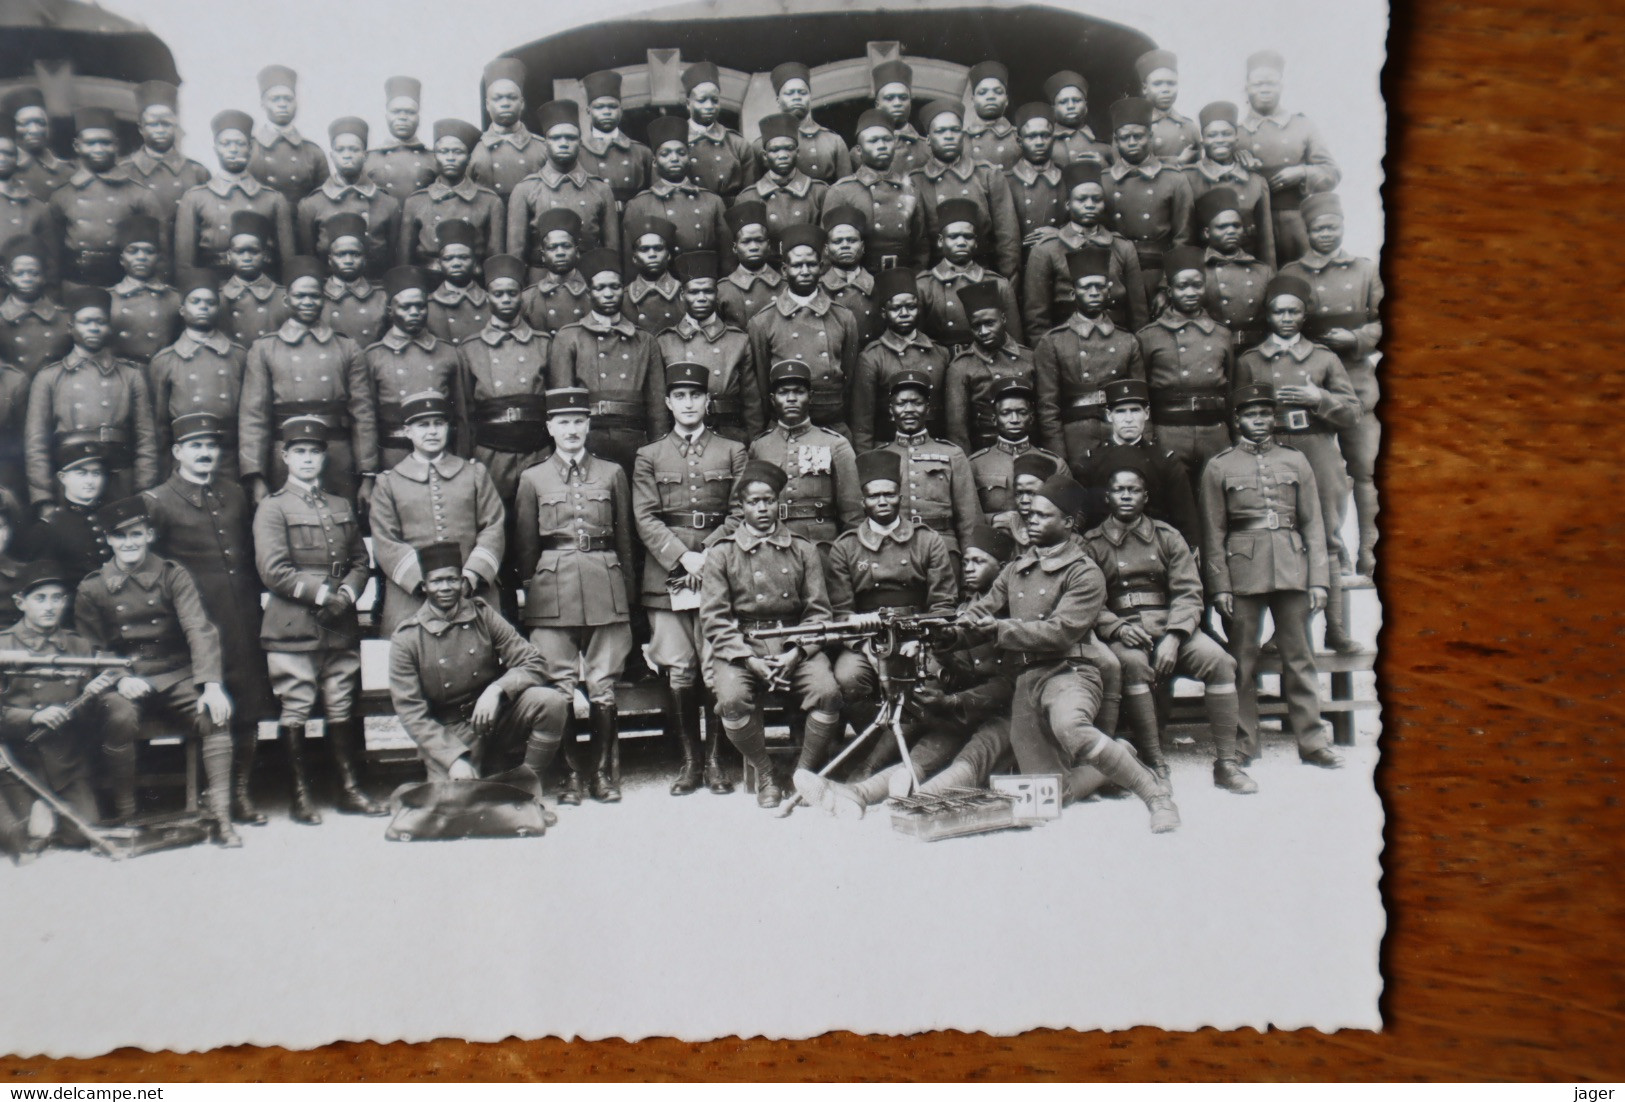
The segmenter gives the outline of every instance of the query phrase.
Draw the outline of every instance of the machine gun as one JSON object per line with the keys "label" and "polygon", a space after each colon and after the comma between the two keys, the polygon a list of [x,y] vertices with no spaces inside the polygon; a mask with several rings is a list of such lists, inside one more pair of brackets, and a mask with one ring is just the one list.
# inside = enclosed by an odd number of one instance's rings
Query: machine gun
{"label": "machine gun", "polygon": [[[93,670],[105,673],[116,671],[128,672],[134,667],[133,659],[115,656],[42,655],[19,649],[0,649],[0,678],[25,673],[37,674],[53,671]],[[60,706],[72,716],[111,686],[98,686],[94,678],[83,693]],[[45,728],[37,727],[28,737],[28,741],[35,742],[47,732]]]}

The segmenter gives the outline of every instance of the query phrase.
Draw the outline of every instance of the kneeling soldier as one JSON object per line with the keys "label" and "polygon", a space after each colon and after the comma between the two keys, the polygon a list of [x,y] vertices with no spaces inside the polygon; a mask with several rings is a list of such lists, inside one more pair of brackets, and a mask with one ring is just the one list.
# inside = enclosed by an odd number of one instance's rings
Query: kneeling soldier
{"label": "kneeling soldier", "polygon": [[789,480],[784,471],[770,463],[754,460],[747,463],[733,493],[744,523],[716,541],[706,555],[700,613],[703,630],[712,647],[712,668],[718,713],[726,733],[758,776],[757,799],[759,807],[777,808],[783,796],[766,749],[765,728],[759,706],[761,693],[776,686],[787,686],[807,714],[804,746],[825,746],[840,735],[842,699],[827,657],[816,646],[752,640],[745,634],[753,629],[829,621],[831,616],[821,559],[815,544],[790,532],[780,518],[779,497]]}

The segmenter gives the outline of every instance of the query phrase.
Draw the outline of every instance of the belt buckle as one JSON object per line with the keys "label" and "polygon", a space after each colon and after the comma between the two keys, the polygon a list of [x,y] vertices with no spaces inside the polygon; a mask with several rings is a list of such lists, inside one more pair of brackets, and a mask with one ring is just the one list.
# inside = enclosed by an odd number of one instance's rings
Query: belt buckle
{"label": "belt buckle", "polygon": [[909,515],[910,524],[915,527],[926,527],[926,524],[924,520],[918,513]]}
{"label": "belt buckle", "polygon": [[341,563],[330,564],[329,571],[329,576],[336,579],[344,577],[347,572],[347,564]]}
{"label": "belt buckle", "polygon": [[1295,431],[1307,430],[1310,426],[1310,417],[1308,411],[1303,409],[1291,409],[1286,412],[1286,423],[1288,428]]}
{"label": "belt buckle", "polygon": [[893,269],[897,267],[898,260],[898,256],[893,254],[882,255],[880,259],[880,268],[883,270]]}
{"label": "belt buckle", "polygon": [[707,524],[704,513],[700,511],[694,511],[691,515],[691,519],[692,527],[698,530],[704,529]]}
{"label": "belt buckle", "polygon": [[1268,530],[1276,530],[1280,528],[1280,519],[1279,515],[1273,508],[1267,511],[1265,519],[1265,525]]}
{"label": "belt buckle", "polygon": [[505,408],[498,420],[503,423],[512,423],[520,420],[520,410],[516,407],[509,406]]}
{"label": "belt buckle", "polygon": [[112,439],[112,435],[115,430],[111,426],[103,425],[98,428],[97,433],[97,438],[99,442],[106,442]]}
{"label": "belt buckle", "polygon": [[780,500],[778,507],[778,518],[782,521],[790,519],[789,514],[790,502]]}
{"label": "belt buckle", "polygon": [[578,551],[586,552],[590,550],[591,536],[582,529],[577,529],[575,533],[575,539],[576,547]]}

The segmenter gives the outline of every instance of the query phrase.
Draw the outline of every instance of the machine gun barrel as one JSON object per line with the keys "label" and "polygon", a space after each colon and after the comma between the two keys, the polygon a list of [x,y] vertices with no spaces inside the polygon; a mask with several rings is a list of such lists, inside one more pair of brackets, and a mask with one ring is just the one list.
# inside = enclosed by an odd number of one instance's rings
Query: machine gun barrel
{"label": "machine gun barrel", "polygon": [[888,652],[898,643],[912,639],[926,639],[934,630],[954,625],[958,620],[958,613],[913,613],[883,610],[875,612],[853,614],[836,620],[747,630],[745,634],[755,640],[784,640],[799,643],[821,644],[873,640],[880,650]]}
{"label": "machine gun barrel", "polygon": [[133,665],[133,659],[115,656],[93,656],[43,655],[20,649],[0,649],[0,673],[49,668],[99,670],[130,669]]}

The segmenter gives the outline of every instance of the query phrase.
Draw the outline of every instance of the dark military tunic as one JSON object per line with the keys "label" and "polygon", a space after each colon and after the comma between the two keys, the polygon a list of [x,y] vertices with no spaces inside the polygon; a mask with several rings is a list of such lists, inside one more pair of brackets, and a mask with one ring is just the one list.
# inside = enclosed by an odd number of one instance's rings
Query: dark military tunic
{"label": "dark military tunic", "polygon": [[1086,229],[1068,221],[1055,237],[1039,243],[1030,252],[1022,285],[1024,331],[1035,342],[1051,328],[1064,323],[1073,313],[1075,293],[1068,266],[1068,255],[1088,245],[1111,249],[1112,255],[1109,267],[1108,313],[1116,325],[1137,329],[1149,322],[1149,301],[1136,247],[1129,240],[1098,225]]}
{"label": "dark military tunic", "polygon": [[28,531],[22,542],[24,553],[29,559],[48,559],[58,562],[67,573],[71,586],[110,560],[112,552],[105,539],[105,532],[95,515],[105,501],[84,505],[61,499],[58,508],[48,520],[37,522]]}
{"label": "dark military tunic", "polygon": [[167,471],[172,461],[173,420],[186,414],[207,413],[220,418],[224,431],[217,468],[218,478],[235,481],[239,475],[239,442],[237,427],[247,352],[216,330],[204,335],[184,330],[177,340],[153,356],[148,372],[153,395],[155,427],[160,468]]}
{"label": "dark military tunic", "polygon": [[1110,163],[1115,156],[1110,144],[1100,142],[1087,125],[1073,129],[1056,124],[1054,132],[1055,140],[1052,150],[1052,158],[1057,165],[1064,166],[1075,161],[1090,161],[1104,165]]}
{"label": "dark military tunic", "polygon": [[1241,121],[1237,148],[1251,153],[1260,162],[1257,171],[1266,181],[1282,168],[1303,164],[1309,172],[1302,183],[1271,191],[1271,204],[1275,226],[1275,264],[1282,265],[1308,252],[1307,232],[1300,211],[1302,201],[1308,194],[1333,190],[1341,179],[1341,171],[1314,125],[1303,114],[1278,111],[1266,118],[1249,109]]}
{"label": "dark military tunic", "polygon": [[[1240,248],[1273,264],[1275,255],[1273,209],[1267,179],[1235,163],[1219,164],[1204,157],[1184,169],[1194,200],[1216,187],[1230,187],[1237,195],[1244,225]],[[1204,227],[1193,222],[1191,239],[1193,243],[1202,244]]]}
{"label": "dark military tunic", "polygon": [[398,254],[402,219],[402,204],[379,185],[364,177],[353,183],[344,181],[335,176],[323,182],[319,188],[298,200],[296,208],[296,238],[303,254],[326,257],[333,240],[326,224],[339,213],[359,214],[366,223],[366,272],[376,278],[395,265]]}
{"label": "dark military tunic", "polygon": [[0,302],[0,360],[13,364],[30,377],[35,376],[42,367],[65,356],[72,347],[70,319],[65,310],[50,300],[42,298],[29,304],[12,295]]}
{"label": "dark military tunic", "polygon": [[619,129],[606,133],[597,130],[589,124],[583,133],[578,155],[579,164],[588,174],[603,180],[609,184],[618,206],[624,206],[630,199],[649,186],[654,177],[654,156],[648,146],[633,140]]}
{"label": "dark military tunic", "polygon": [[984,119],[972,112],[968,113],[963,126],[966,151],[973,160],[986,163],[1003,170],[1011,169],[1022,157],[1016,127],[1003,115],[990,120]]}
{"label": "dark military tunic", "polygon": [[656,178],[649,187],[626,202],[621,216],[619,241],[628,260],[636,243],[632,238],[632,227],[650,217],[664,218],[672,223],[675,230],[675,252],[712,251],[725,258],[732,252],[732,232],[725,219],[726,203],[716,193],[692,182],[675,183]]}
{"label": "dark military tunic", "polygon": [[1193,217],[1193,200],[1189,183],[1182,172],[1152,155],[1140,164],[1131,165],[1121,161],[1114,163],[1103,177],[1106,203],[1106,221],[1112,230],[1131,241],[1137,249],[1147,300],[1152,297],[1160,280],[1163,254],[1171,247],[1190,243]]}
{"label": "dark military tunic", "polygon": [[1038,229],[1044,227],[1058,228],[1067,222],[1066,197],[1062,194],[1060,165],[1052,160],[1039,167],[1022,157],[1005,171],[1015,205],[1020,232],[1023,239]]}
{"label": "dark military tunic", "polygon": [[438,227],[443,221],[462,220],[474,226],[480,242],[474,251],[479,262],[506,251],[507,225],[503,200],[493,189],[479,185],[473,178],[465,178],[453,186],[439,178],[409,197],[404,204],[399,246],[401,264],[430,266],[439,258]]}
{"label": "dark military tunic", "polygon": [[856,453],[845,437],[807,422],[792,429],[776,423],[749,446],[749,458],[765,460],[784,470],[790,478],[780,497],[780,516],[787,528],[803,538],[826,545],[840,532],[863,522],[862,494],[856,467]]}
{"label": "dark military tunic", "polygon": [[928,431],[938,435],[944,431],[944,382],[948,357],[948,351],[918,330],[906,337],[888,329],[860,353],[852,385],[850,402],[853,443],[858,452],[867,452],[890,440],[893,433],[890,405],[891,383],[903,372],[921,372],[929,377],[931,385],[926,422]]}
{"label": "dark military tunic", "polygon": [[1016,507],[1013,463],[1018,457],[1031,451],[1047,456],[1055,462],[1057,471],[1064,467],[1065,461],[1059,456],[1034,446],[1029,440],[1013,441],[998,439],[991,445],[971,455],[969,461],[980,505],[986,522],[995,525],[1002,515],[1012,513]]}
{"label": "dark military tunic", "polygon": [[794,168],[788,179],[780,180],[769,173],[741,191],[736,201],[758,200],[764,204],[767,210],[769,236],[776,244],[780,233],[788,226],[800,224],[819,225],[829,187],[828,183],[815,179]]}
{"label": "dark military tunic", "polygon": [[[31,379],[24,372],[0,360],[0,485],[13,494],[19,504],[27,504],[29,500],[25,455],[25,438]],[[0,593],[0,612],[7,596]],[[0,552],[5,544],[0,540]]]}
{"label": "dark military tunic", "polygon": [[958,198],[970,201],[977,207],[978,260],[993,267],[1008,280],[1018,279],[1021,259],[1021,233],[1013,197],[1002,169],[979,162],[963,154],[955,163],[949,164],[933,158],[909,177],[925,208],[929,230],[934,235],[940,228],[936,212],[943,200]]}
{"label": "dark military tunic", "polygon": [[1193,551],[1200,551],[1202,535],[1199,516],[1185,465],[1174,452],[1146,438],[1132,444],[1108,442],[1090,449],[1073,467],[1073,475],[1089,494],[1085,515],[1085,531],[1105,522],[1111,511],[1107,495],[1114,466],[1126,462],[1141,467],[1148,475],[1148,516],[1173,527],[1185,540]]}
{"label": "dark military tunic", "polygon": [[522,292],[522,313],[532,327],[550,336],[556,334],[559,329],[584,319],[591,309],[589,289],[585,279],[573,269],[562,277],[548,269]]}
{"label": "dark military tunic", "polygon": [[536,628],[596,627],[628,622],[635,592],[633,534],[630,481],[620,465],[586,453],[573,471],[558,453],[522,474],[516,501],[520,571],[528,579],[523,623]]}
{"label": "dark military tunic", "polygon": [[428,304],[428,330],[440,339],[455,344],[474,336],[484,328],[490,317],[488,294],[484,288],[475,283],[459,287],[448,282],[442,284],[431,293]]}
{"label": "dark military tunic", "polygon": [[579,216],[582,226],[579,243],[583,251],[596,247],[618,249],[621,242],[616,200],[606,181],[590,176],[579,164],[562,173],[550,162],[546,162],[533,174],[518,182],[507,199],[507,247],[512,253],[521,257],[534,269],[546,267],[542,251],[542,235],[537,228],[540,218],[552,209],[570,210]]}
{"label": "dark military tunic", "polygon": [[52,195],[48,205],[62,245],[62,279],[109,288],[122,278],[117,240],[117,225],[129,217],[144,215],[158,220],[163,229],[158,243],[160,258],[169,252],[169,216],[152,191],[129,176],[124,169],[117,167],[101,175],[82,168]]}
{"label": "dark military tunic", "polygon": [[220,631],[209,618],[190,572],[180,565],[150,552],[135,571],[128,572],[112,560],[80,582],[74,604],[77,628],[97,650],[135,658],[132,674],[162,692],[189,682],[198,687],[223,681]]}
{"label": "dark military tunic", "polygon": [[471,154],[468,172],[472,180],[494,191],[506,204],[520,182],[547,164],[546,143],[522,124],[517,124],[510,130],[501,130],[493,125],[484,132]]}
{"label": "dark military tunic", "polygon": [[994,394],[999,386],[1010,379],[1032,386],[1034,381],[1034,360],[1032,351],[1008,336],[1000,347],[990,352],[973,343],[966,347],[950,360],[945,374],[943,403],[946,436],[968,452],[992,445],[997,436],[997,427]]}
{"label": "dark military tunic", "polygon": [[127,276],[111,289],[112,302],[111,323],[113,334],[112,346],[119,356],[146,366],[156,353],[174,340],[183,327],[179,314],[181,299],[175,288],[156,280],[141,281]]}
{"label": "dark military tunic", "polygon": [[884,320],[873,300],[874,276],[865,268],[842,269],[831,267],[820,276],[820,285],[834,303],[848,310],[858,323],[860,343],[863,347],[878,337],[884,328]]}
{"label": "dark military tunic", "polygon": [[1210,248],[1206,252],[1206,281],[1203,300],[1204,309],[1233,333],[1237,354],[1255,345],[1269,334],[1265,320],[1265,292],[1272,273],[1268,265],[1239,250],[1227,256]]}
{"label": "dark military tunic", "polygon": [[549,353],[549,381],[552,388],[583,386],[589,391],[592,421],[587,450],[631,472],[637,449],[670,429],[670,414],[665,405],[664,363],[655,338],[622,315],[612,322],[590,312],[584,320],[557,331]]}
{"label": "dark military tunic", "polygon": [[1090,319],[1078,313],[1040,339],[1034,352],[1039,442],[1048,449],[1075,461],[1093,444],[1107,437],[1104,385],[1117,379],[1145,377],[1143,354],[1134,336],[1114,325],[1109,318]]}
{"label": "dark military tunic", "polygon": [[[845,142],[838,134],[818,123],[810,113],[799,121],[797,129],[798,145],[795,160],[796,169],[810,178],[829,184],[851,173],[853,161]],[[756,163],[762,164],[762,141],[758,137],[751,144]]]}
{"label": "dark military tunic", "polygon": [[176,268],[212,268],[224,275],[229,271],[225,256],[230,243],[230,226],[232,214],[238,211],[251,211],[262,215],[272,223],[274,240],[265,243],[268,271],[280,272],[282,263],[295,254],[296,244],[292,202],[280,192],[248,174],[234,176],[221,173],[183,194],[174,218],[174,247]]}
{"label": "dark military tunic", "polygon": [[172,224],[181,199],[188,190],[206,183],[211,177],[210,171],[198,162],[187,158],[176,148],[160,156],[143,146],[121,162],[130,177],[147,186],[158,200],[166,224]]}
{"label": "dark military tunic", "polygon": [[104,495],[108,501],[150,487],[158,481],[156,439],[149,386],[142,370],[135,364],[116,358],[107,349],[93,356],[76,347],[63,359],[41,370],[31,383],[25,437],[25,450],[30,499],[35,504],[57,501],[58,485],[55,476],[55,449],[65,435],[79,433],[99,438],[107,454],[108,483]]}
{"label": "dark military tunic", "polygon": [[1212,455],[1228,446],[1228,400],[1234,368],[1234,340],[1230,332],[1206,315],[1187,318],[1170,309],[1137,334],[1143,356],[1151,400],[1151,412],[1161,443],[1173,451],[1194,478]]}
{"label": "dark military tunic", "polygon": [[374,284],[364,276],[347,283],[331,276],[324,282],[323,291],[326,301],[323,318],[336,331],[350,338],[363,347],[374,342],[381,336],[386,326],[387,299],[382,286]]}
{"label": "dark military tunic", "polygon": [[796,534],[787,524],[781,524],[770,534],[762,535],[742,524],[709,548],[703,579],[700,617],[706,639],[711,643],[716,663],[743,663],[747,658],[777,654],[784,648],[776,641],[757,641],[747,637],[745,631],[764,622],[799,624],[827,622],[832,618],[820,550],[814,543]]}
{"label": "dark military tunic", "polygon": [[874,611],[882,607],[905,608],[920,612],[941,613],[955,609],[958,579],[944,539],[931,529],[916,526],[902,517],[889,533],[881,534],[869,520],[837,537],[828,552],[825,572],[831,609],[837,616]]}
{"label": "dark military tunic", "polygon": [[71,158],[60,158],[48,148],[33,154],[18,148],[18,167],[15,177],[39,201],[48,203],[55,191],[64,186],[79,168],[77,161]]}
{"label": "dark military tunic", "polygon": [[0,181],[0,246],[14,237],[33,236],[44,244],[50,255],[41,258],[45,265],[47,281],[54,281],[60,262],[58,229],[53,222],[46,202],[36,198],[21,181],[14,177]]}
{"label": "dark military tunic", "polygon": [[677,324],[686,314],[686,308],[681,298],[682,285],[666,270],[653,282],[642,275],[635,276],[626,287],[624,310],[638,328],[656,335]]}
{"label": "dark military tunic", "polygon": [[753,173],[755,158],[749,143],[738,133],[725,127],[719,122],[713,122],[709,127],[701,128],[690,119],[688,130],[692,179],[701,186],[716,193],[731,204]]}
{"label": "dark military tunic", "polygon": [[270,594],[257,643],[266,651],[293,653],[356,649],[360,631],[354,606],[332,624],[323,627],[316,616],[326,596],[344,585],[357,597],[364,591],[369,575],[369,557],[354,510],[347,500],[290,479],[262,502],[254,516],[252,528],[257,573]]}
{"label": "dark military tunic", "polygon": [[744,331],[753,317],[772,302],[785,280],[775,267],[766,264],[753,271],[739,264],[718,282],[718,313],[731,325]]}
{"label": "dark military tunic", "polygon": [[705,365],[710,374],[708,389],[710,401],[707,423],[719,435],[744,445],[759,435],[765,424],[765,408],[759,385],[759,375],[753,363],[747,334],[714,314],[703,325],[686,315],[673,326],[658,335],[657,341],[665,364],[689,362]]}
{"label": "dark military tunic", "polygon": [[466,422],[466,403],[462,382],[461,362],[454,343],[442,340],[426,331],[413,338],[392,326],[379,341],[367,347],[362,355],[370,395],[376,410],[380,468],[389,469],[404,460],[413,448],[406,436],[401,407],[406,398],[432,389],[447,397],[452,402],[451,428],[460,435],[452,439],[455,449],[464,450],[461,431]]}
{"label": "dark military tunic", "polygon": [[501,499],[511,513],[519,477],[523,470],[544,458],[553,446],[546,428],[543,394],[547,388],[547,364],[551,341],[547,334],[532,328],[521,319],[509,329],[492,319],[476,336],[465,339],[457,348],[463,364],[463,389],[469,403],[473,456],[486,466]]}
{"label": "dark military tunic", "polygon": [[1340,249],[1330,257],[1309,250],[1282,270],[1305,280],[1313,291],[1312,303],[1306,304],[1305,334],[1313,340],[1332,328],[1345,328],[1355,336],[1355,347],[1337,352],[1360,400],[1362,412],[1370,412],[1380,398],[1375,365],[1371,359],[1383,337],[1380,310],[1384,291],[1377,265],[1373,260],[1353,256]]}
{"label": "dark military tunic", "polygon": [[1022,322],[1016,295],[1010,281],[985,269],[974,261],[958,268],[944,259],[930,270],[920,273],[916,281],[922,312],[920,326],[935,340],[949,348],[971,344],[973,339],[968,318],[958,295],[958,290],[986,281],[997,283],[1000,301],[1010,336],[1019,343],[1023,338]]}
{"label": "dark military tunic", "polygon": [[850,312],[834,304],[820,285],[805,304],[796,301],[786,284],[772,303],[752,318],[746,327],[763,394],[769,394],[767,379],[772,366],[787,359],[807,363],[813,379],[808,409],[813,423],[838,427],[844,433],[848,412],[849,381],[854,378],[861,349],[857,321]]}
{"label": "dark military tunic", "polygon": [[391,136],[367,153],[363,170],[365,176],[402,204],[415,192],[429,186],[436,177],[437,171],[433,154],[424,143],[415,139],[404,142]]}
{"label": "dark military tunic", "polygon": [[[932,157],[927,139],[917,131],[911,123],[905,122],[895,130],[896,148],[893,161],[888,172],[904,180],[910,172],[925,165]],[[855,142],[848,148],[849,160],[856,173],[862,164],[859,144]]]}
{"label": "dark military tunic", "polygon": [[292,206],[318,188],[329,178],[328,160],[320,147],[304,138],[294,126],[279,127],[269,124],[260,124],[254,128],[252,151],[247,171],[263,183],[280,192]]}
{"label": "dark military tunic", "polygon": [[919,270],[929,265],[930,231],[924,204],[909,175],[881,174],[867,165],[859,165],[852,174],[837,181],[825,197],[825,209],[849,205],[864,213],[867,221],[863,264],[871,273],[890,267],[904,266]]}
{"label": "dark military tunic", "polygon": [[263,273],[250,284],[234,275],[222,285],[220,292],[220,308],[218,327],[236,343],[246,348],[262,337],[275,333],[291,316],[291,310],[286,301],[284,289]]}
{"label": "dark military tunic", "polygon": [[1201,149],[1201,130],[1195,121],[1171,108],[1165,111],[1153,108],[1150,130],[1151,155],[1172,166],[1177,164],[1187,149]]}
{"label": "dark military tunic", "polygon": [[881,450],[896,452],[902,460],[901,515],[912,523],[929,528],[941,535],[949,550],[956,555],[982,517],[976,486],[966,454],[956,444],[933,437],[923,431],[911,437],[897,436]]}
{"label": "dark military tunic", "polygon": [[638,451],[632,486],[632,511],[645,552],[640,601],[645,608],[671,609],[671,598],[665,582],[686,552],[704,549],[707,537],[729,517],[734,480],[743,472],[747,454],[743,445],[704,429],[691,441],[676,430]]}

